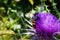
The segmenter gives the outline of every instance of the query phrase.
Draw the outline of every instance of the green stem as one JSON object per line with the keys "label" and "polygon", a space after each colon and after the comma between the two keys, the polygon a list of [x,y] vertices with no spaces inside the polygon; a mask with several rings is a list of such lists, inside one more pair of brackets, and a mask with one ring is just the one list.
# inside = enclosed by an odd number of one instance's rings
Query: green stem
{"label": "green stem", "polygon": [[60,15],[55,3],[54,4],[54,0],[52,0],[52,4],[53,8],[56,13],[56,16],[57,14],[59,19],[60,17]]}

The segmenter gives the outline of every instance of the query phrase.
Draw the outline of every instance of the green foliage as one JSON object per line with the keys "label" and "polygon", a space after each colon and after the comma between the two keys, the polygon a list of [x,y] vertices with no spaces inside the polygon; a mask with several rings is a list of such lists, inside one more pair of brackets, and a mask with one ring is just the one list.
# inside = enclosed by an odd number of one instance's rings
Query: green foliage
{"label": "green foliage", "polygon": [[[11,30],[16,34],[12,35],[12,37],[9,37],[8,34],[5,38],[3,34],[0,38],[1,40],[5,39],[3,40],[9,40],[9,39],[14,40],[22,39],[24,37],[29,38],[30,36],[30,35],[24,36],[22,35],[26,35],[25,34],[21,34],[29,31],[27,30],[24,29],[28,29],[32,28],[31,25],[32,27],[31,23],[32,24],[29,20],[31,20],[31,18],[30,17],[26,17],[25,15],[30,13],[28,12],[31,12],[33,10],[36,12],[47,11],[47,12],[51,12],[59,18],[60,18],[60,11],[59,13],[60,9],[60,5],[58,5],[60,1],[58,0],[57,2],[54,0],[55,1],[49,0],[43,0],[45,1],[41,0],[30,0],[32,1],[26,0],[0,0],[0,30],[7,30],[3,32],[6,34],[7,34],[10,32],[5,33],[6,31]],[[34,2],[33,3],[33,4],[30,3]],[[49,11],[49,10],[50,10],[51,11]],[[32,14],[33,14],[33,13],[32,12]],[[9,35],[10,35],[11,34],[9,34]],[[13,39],[11,39],[11,38],[12,38]],[[24,40],[25,40],[25,39],[24,38]],[[6,39],[6,38],[7,38],[7,39]]]}

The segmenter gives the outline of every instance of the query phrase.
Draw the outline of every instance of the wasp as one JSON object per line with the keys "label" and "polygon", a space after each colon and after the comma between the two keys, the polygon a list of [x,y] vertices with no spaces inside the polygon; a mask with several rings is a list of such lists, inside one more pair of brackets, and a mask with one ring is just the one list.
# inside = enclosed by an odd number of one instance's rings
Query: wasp
{"label": "wasp", "polygon": [[32,27],[35,28],[36,28],[36,20],[33,20],[32,23]]}
{"label": "wasp", "polygon": [[35,15],[39,14],[37,13],[36,12],[32,18],[32,27],[35,28],[36,28],[36,22],[38,19],[39,18]]}

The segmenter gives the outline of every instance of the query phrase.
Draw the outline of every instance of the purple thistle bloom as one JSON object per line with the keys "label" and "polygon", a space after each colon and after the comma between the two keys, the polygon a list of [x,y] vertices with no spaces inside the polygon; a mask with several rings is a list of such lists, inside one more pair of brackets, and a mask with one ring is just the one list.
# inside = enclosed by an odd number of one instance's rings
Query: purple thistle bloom
{"label": "purple thistle bloom", "polygon": [[[59,20],[57,19],[58,18],[51,14],[51,13],[42,12],[37,14],[38,14],[33,17],[33,20],[36,20],[36,27],[35,30],[36,30],[36,33],[39,36],[40,40],[43,40],[44,39],[44,40],[56,40],[53,38],[53,34],[57,32],[60,32],[60,23]],[[41,39],[41,38],[43,38]],[[39,35],[38,34],[39,34]]]}

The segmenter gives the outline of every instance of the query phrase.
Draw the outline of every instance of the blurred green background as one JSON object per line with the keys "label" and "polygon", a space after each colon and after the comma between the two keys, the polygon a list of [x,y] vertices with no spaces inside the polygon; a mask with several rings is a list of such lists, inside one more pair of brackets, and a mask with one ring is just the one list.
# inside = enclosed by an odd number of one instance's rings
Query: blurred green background
{"label": "blurred green background", "polygon": [[34,14],[38,12],[47,11],[45,12],[50,12],[54,15],[60,20],[60,0],[0,0],[0,40],[31,40],[31,38],[32,38],[34,34],[30,33],[32,27],[32,23],[31,18],[32,20],[33,14]]}

